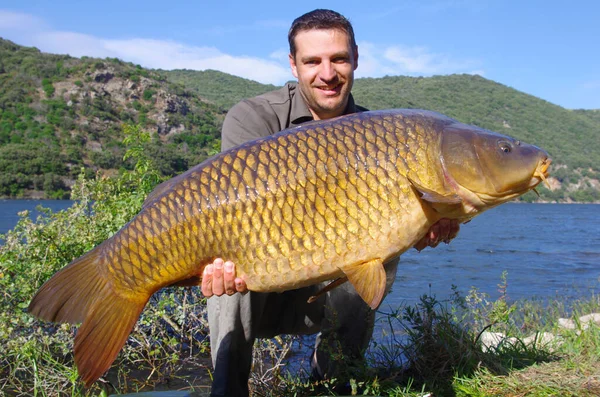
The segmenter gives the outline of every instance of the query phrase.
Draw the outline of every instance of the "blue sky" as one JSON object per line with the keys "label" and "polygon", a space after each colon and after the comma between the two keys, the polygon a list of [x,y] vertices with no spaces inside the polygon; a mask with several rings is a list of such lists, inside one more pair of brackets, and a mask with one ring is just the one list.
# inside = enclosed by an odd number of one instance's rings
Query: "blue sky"
{"label": "blue sky", "polygon": [[600,109],[600,1],[461,0],[319,1],[290,2],[266,0],[259,1],[177,1],[133,0],[75,1],[3,0],[0,4],[0,36],[21,45],[34,46],[45,52],[76,56],[115,57],[151,68],[215,69],[264,83],[281,84],[292,78],[287,59],[287,31],[294,18],[315,8],[330,8],[342,13],[352,21],[358,41],[360,57],[356,77],[380,77],[386,75],[426,76],[459,73],[474,73],[567,108]]}

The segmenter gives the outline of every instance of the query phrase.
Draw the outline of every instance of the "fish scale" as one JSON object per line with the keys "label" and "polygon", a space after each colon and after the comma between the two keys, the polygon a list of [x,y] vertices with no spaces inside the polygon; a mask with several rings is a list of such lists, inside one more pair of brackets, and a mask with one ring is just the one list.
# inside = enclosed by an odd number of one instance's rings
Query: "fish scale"
{"label": "fish scale", "polygon": [[112,363],[151,295],[164,286],[197,284],[205,266],[218,256],[236,262],[236,275],[243,278],[250,291],[283,291],[338,278],[347,278],[370,307],[376,308],[383,298],[386,280],[383,263],[416,244],[436,221],[444,217],[465,221],[485,210],[526,192],[545,178],[550,161],[542,150],[491,132],[462,124],[437,113],[418,110],[388,110],[355,114],[319,122],[312,122],[229,150],[160,185],[149,195],[140,213],[112,237],[61,270],[42,286],[30,304],[30,312],[45,320],[82,323],[75,340],[75,359],[80,375],[87,385],[96,380]]}
{"label": "fish scale", "polygon": [[[151,211],[151,219],[161,219],[154,224],[154,244],[162,254],[159,262],[170,261],[172,269],[169,273],[190,277],[198,271],[198,262],[205,263],[217,256],[232,258],[239,264],[238,273],[243,276],[246,272],[245,265],[261,281],[254,286],[251,278],[246,281],[251,289],[262,290],[262,284],[270,284],[267,276],[272,268],[260,264],[297,250],[325,249],[328,254],[322,259],[331,261],[345,252],[359,233],[374,239],[379,235],[380,220],[390,213],[389,205],[381,205],[390,193],[379,181],[391,178],[383,170],[390,169],[398,172],[395,160],[401,158],[400,151],[386,150],[399,139],[393,134],[401,123],[404,128],[406,141],[399,149],[420,148],[409,141],[413,136],[399,118],[395,123],[388,117],[376,121],[347,123],[327,128],[307,128],[297,134],[278,137],[276,151],[271,141],[250,150],[242,148],[190,176],[191,182],[173,190],[158,203],[158,211]],[[121,261],[112,262],[113,272],[127,274],[128,286],[133,288],[132,274],[140,275],[137,282],[147,290],[149,281],[156,283],[155,289],[166,284],[162,277],[150,278],[153,260],[146,256],[144,261],[121,257]],[[143,234],[139,238],[123,233],[123,248],[148,245]],[[295,255],[300,261],[299,266],[313,265],[329,276],[333,269],[324,269],[322,263],[307,263],[309,255]],[[281,235],[286,241],[277,245],[268,245],[267,253],[263,248],[270,238]],[[199,239],[177,238],[181,235],[190,237],[190,229],[212,231],[206,234],[196,234]],[[245,249],[232,251],[229,237],[243,238],[237,245]],[[232,203],[241,201],[243,209],[234,212]],[[240,226],[245,233],[241,235],[228,226]],[[348,174],[349,181],[337,175],[340,169]],[[272,221],[279,222],[280,233],[270,226]],[[276,192],[286,196],[288,203],[277,199]],[[142,231],[143,227],[134,220],[132,227]],[[287,261],[291,271],[297,266],[295,261]],[[348,196],[345,181],[352,185]],[[195,213],[189,206],[199,203]],[[141,224],[151,223],[144,216]],[[288,270],[279,265],[277,272]],[[177,202],[180,197],[187,197],[184,202]],[[292,194],[302,188],[302,194]],[[225,222],[225,218],[239,222]],[[168,229],[168,238],[162,237]],[[274,205],[279,209],[273,213]],[[305,212],[307,221],[303,222]]]}

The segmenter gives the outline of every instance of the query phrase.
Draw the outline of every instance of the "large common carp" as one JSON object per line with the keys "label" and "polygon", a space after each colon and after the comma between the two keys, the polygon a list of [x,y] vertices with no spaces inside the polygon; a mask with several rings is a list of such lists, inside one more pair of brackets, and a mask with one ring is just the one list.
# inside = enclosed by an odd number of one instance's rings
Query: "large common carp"
{"label": "large common carp", "polygon": [[283,291],[346,276],[364,300],[374,309],[380,304],[385,288],[384,261],[413,247],[440,218],[467,220],[488,209],[531,190],[546,177],[550,160],[543,150],[508,137],[461,123],[437,113],[419,110],[387,110],[360,113],[303,125],[223,152],[157,187],[147,199],[140,213],[116,234],[58,272],[42,286],[30,304],[29,311],[44,320],[82,324],[75,338],[75,361],[81,377],[88,386],[107,370],[122,347],[148,300],[160,288],[200,277],[205,266],[219,256],[234,261],[237,273],[252,291]]}

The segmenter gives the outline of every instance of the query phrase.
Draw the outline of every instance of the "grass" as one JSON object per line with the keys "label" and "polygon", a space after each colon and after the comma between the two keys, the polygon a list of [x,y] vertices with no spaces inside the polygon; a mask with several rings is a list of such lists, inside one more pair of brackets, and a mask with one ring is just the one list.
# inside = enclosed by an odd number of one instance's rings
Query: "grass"
{"label": "grass", "polygon": [[[254,393],[258,396],[381,395],[396,397],[451,396],[600,396],[600,328],[596,325],[570,330],[561,329],[556,320],[570,312],[575,318],[598,310],[600,303],[598,297],[592,296],[572,303],[531,301],[516,302],[510,305],[502,298],[494,302],[486,301],[482,295],[468,301],[457,293],[446,302],[442,302],[433,297],[424,295],[419,303],[385,315],[381,319],[387,330],[382,341],[372,343],[364,366],[342,377],[344,381],[310,382],[308,364],[291,374],[279,368],[279,374],[268,379],[262,376],[260,382],[253,378]],[[489,330],[502,331],[516,340],[512,343],[502,343],[484,353],[479,338],[481,329],[474,326],[491,318],[496,318],[485,327]],[[524,343],[533,330],[552,333],[560,337],[560,343]],[[471,298],[477,295],[477,291],[470,291]],[[505,278],[500,285],[506,286]]]}

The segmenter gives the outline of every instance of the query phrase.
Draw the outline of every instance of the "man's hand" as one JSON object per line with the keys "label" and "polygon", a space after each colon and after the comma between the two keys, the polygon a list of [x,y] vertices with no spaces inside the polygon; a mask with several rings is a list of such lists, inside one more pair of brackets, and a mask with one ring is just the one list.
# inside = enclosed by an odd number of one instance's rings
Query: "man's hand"
{"label": "man's hand", "polygon": [[442,241],[447,244],[458,234],[460,227],[459,221],[445,218],[442,218],[432,226],[426,234],[414,247],[416,250],[420,251],[428,246],[434,248]]}
{"label": "man's hand", "polygon": [[244,293],[248,291],[245,281],[238,277],[235,277],[235,267],[234,263],[230,261],[225,262],[220,258],[216,258],[212,264],[208,264],[203,271],[201,288],[202,294],[206,297],[210,297],[214,295],[219,296],[224,295],[222,294],[232,295],[237,292]]}

